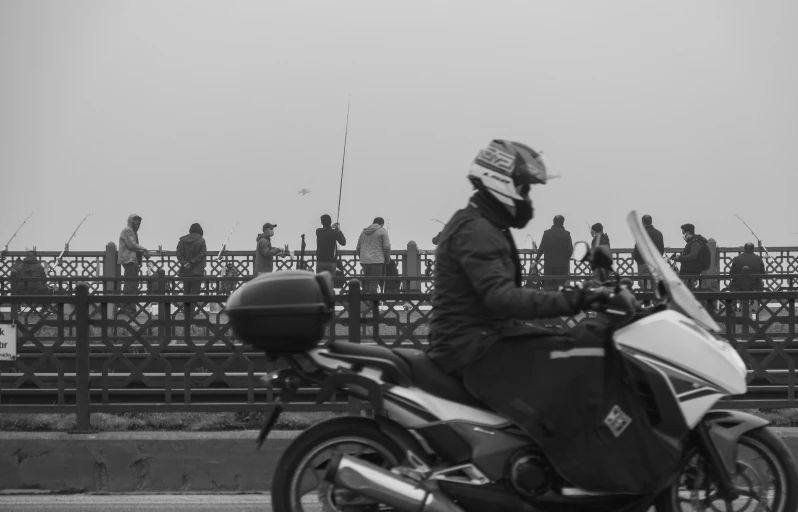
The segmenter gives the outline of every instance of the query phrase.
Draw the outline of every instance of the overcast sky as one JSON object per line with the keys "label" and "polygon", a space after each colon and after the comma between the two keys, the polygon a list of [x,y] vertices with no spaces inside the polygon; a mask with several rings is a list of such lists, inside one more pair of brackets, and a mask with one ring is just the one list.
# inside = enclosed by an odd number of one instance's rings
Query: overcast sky
{"label": "overcast sky", "polygon": [[798,3],[793,0],[611,1],[253,1],[4,1],[0,2],[0,248],[31,211],[36,211],[9,249],[59,250],[85,214],[93,213],[70,246],[74,250],[102,250],[108,241],[116,242],[130,212],[143,216],[139,240],[148,248],[172,249],[194,221],[202,224],[209,249],[217,249],[237,220],[241,222],[227,247],[251,251],[264,221],[278,224],[273,242],[297,248],[303,232],[312,250],[321,213],[336,217],[347,102],[351,105],[340,221],[352,249],[359,233],[377,215],[388,220],[394,249],[403,249],[410,239],[427,249],[441,226],[471,195],[465,173],[478,150],[495,137],[521,141],[543,152],[555,180],[532,190],[536,218],[515,239],[526,249],[550,226],[553,215],[563,214],[575,240],[589,238],[587,223],[602,222],[615,247],[632,247],[624,215],[633,208],[652,215],[668,246],[682,246],[679,225],[692,221],[699,233],[730,247],[753,239],[734,214],[740,214],[769,246],[798,245],[796,144],[798,136]]}

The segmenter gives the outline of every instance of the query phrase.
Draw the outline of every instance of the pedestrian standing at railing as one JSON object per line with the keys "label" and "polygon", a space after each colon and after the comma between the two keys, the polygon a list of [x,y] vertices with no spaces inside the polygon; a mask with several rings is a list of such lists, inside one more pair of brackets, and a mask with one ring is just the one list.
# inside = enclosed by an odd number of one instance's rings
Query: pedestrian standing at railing
{"label": "pedestrian standing at railing", "polygon": [[[385,264],[390,260],[391,252],[390,239],[387,231],[384,227],[384,221],[382,217],[376,217],[371,225],[363,229],[359,237],[356,248],[361,264],[363,277],[378,278],[384,276]],[[379,280],[373,279],[364,282],[364,292],[374,294],[379,293]],[[364,313],[369,311],[368,305],[364,303],[361,307]]]}
{"label": "pedestrian standing at railing", "polygon": [[26,251],[26,255],[24,259],[14,267],[19,281],[19,286],[16,291],[20,295],[52,295],[53,291],[45,281],[28,281],[32,278],[46,278],[47,274],[45,269],[38,257],[36,247]]}
{"label": "pedestrian standing at railing", "polygon": [[278,225],[267,222],[263,226],[263,232],[257,235],[256,240],[256,248],[254,262],[254,272],[255,276],[267,273],[272,272],[274,267],[274,257],[282,253],[283,249],[278,247],[274,248],[271,241],[274,234],[274,229]]}
{"label": "pedestrian standing at railing", "polygon": [[[653,226],[653,221],[651,215],[643,215],[642,222],[649,237],[657,248],[659,256],[662,256],[664,252],[664,239],[662,233]],[[642,276],[651,276],[651,271],[648,265],[644,260],[638,248],[638,244],[635,244],[632,256],[638,267],[638,273]],[[652,278],[641,278],[640,285],[641,289],[646,290],[652,290],[654,282]]]}
{"label": "pedestrian standing at railing", "polygon": [[[391,248],[389,235],[387,231],[384,227],[384,221],[382,217],[376,217],[372,224],[363,229],[359,237],[356,249],[359,256],[363,277],[382,277],[384,274],[384,265],[390,260]],[[364,290],[368,293],[379,293],[379,284],[378,280],[371,280],[365,283]]]}
{"label": "pedestrian standing at railing", "polygon": [[326,271],[330,273],[333,278],[336,274],[336,244],[346,246],[346,239],[340,228],[338,223],[332,224],[332,220],[329,215],[325,214],[320,217],[322,227],[316,229],[316,241],[317,245],[316,260],[316,273],[320,273]]}
{"label": "pedestrian standing at railing", "polygon": [[[564,228],[565,216],[555,215],[552,227],[544,232],[534,263],[536,268],[542,256],[544,260],[544,276],[560,275],[564,276],[570,274],[570,259],[573,253],[573,245],[570,233]],[[544,281],[542,288],[556,290],[566,285],[566,278]]]}
{"label": "pedestrian standing at railing", "polygon": [[[118,255],[117,263],[123,267],[123,275],[125,278],[123,292],[124,295],[135,295],[138,290],[138,284],[135,279],[129,278],[137,278],[140,273],[140,268],[143,260],[143,256],[149,254],[149,250],[139,243],[138,233],[142,219],[139,215],[132,214],[128,217],[127,224],[120,233]],[[120,310],[135,314],[137,308],[132,304],[124,304]]]}
{"label": "pedestrian standing at railing", "polygon": [[[603,225],[600,223],[594,223],[589,230],[592,237],[591,248],[596,248],[600,246],[606,246],[608,250],[611,248],[609,236],[604,231]],[[604,281],[610,278],[613,272],[603,269],[595,269],[593,275],[598,281]]]}
{"label": "pedestrian standing at railing", "polygon": [[[178,276],[183,277],[199,277],[205,275],[206,257],[207,250],[206,246],[206,242],[203,237],[204,233],[200,223],[194,223],[191,226],[187,235],[182,236],[179,240],[176,251],[178,261],[180,265]],[[195,295],[200,293],[202,282],[198,280],[184,280],[184,294]]]}
{"label": "pedestrian standing at railing", "polygon": [[758,277],[754,278],[744,279],[743,270],[746,266],[751,274],[766,274],[767,272],[764,262],[760,256],[754,253],[754,243],[746,243],[742,253],[735,257],[732,261],[729,273],[732,279],[730,285],[731,290],[738,291],[762,291],[764,287],[762,279]]}
{"label": "pedestrian standing at railing", "polygon": [[681,225],[682,236],[686,243],[685,247],[681,254],[672,256],[672,259],[681,264],[679,275],[688,287],[692,290],[701,289],[701,283],[699,279],[692,276],[700,276],[702,272],[710,267],[711,257],[707,239],[701,235],[695,233],[695,226],[690,223]]}

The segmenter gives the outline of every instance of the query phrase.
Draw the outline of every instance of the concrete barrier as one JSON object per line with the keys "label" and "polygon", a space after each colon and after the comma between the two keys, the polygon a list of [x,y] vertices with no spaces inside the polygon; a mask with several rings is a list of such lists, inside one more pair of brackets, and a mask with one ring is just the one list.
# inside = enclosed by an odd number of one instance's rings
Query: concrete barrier
{"label": "concrete barrier", "polygon": [[[135,432],[85,434],[0,432],[0,490],[32,490],[57,492],[146,493],[175,492],[241,492],[268,491],[280,456],[299,431],[273,431],[260,450],[255,449],[256,431],[199,433]],[[785,441],[798,460],[798,428],[773,428]]]}

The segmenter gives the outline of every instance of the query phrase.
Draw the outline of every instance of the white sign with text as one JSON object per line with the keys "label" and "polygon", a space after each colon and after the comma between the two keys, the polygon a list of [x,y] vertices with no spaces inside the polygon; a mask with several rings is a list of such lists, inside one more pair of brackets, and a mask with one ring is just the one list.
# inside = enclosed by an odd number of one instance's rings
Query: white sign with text
{"label": "white sign with text", "polygon": [[0,361],[15,361],[17,358],[17,330],[15,324],[4,323],[0,323]]}

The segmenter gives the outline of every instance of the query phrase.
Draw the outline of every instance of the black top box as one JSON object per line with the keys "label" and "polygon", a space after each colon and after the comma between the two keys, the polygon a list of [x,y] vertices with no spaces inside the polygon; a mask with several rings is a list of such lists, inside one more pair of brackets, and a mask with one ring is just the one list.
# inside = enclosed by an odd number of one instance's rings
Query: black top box
{"label": "black top box", "polygon": [[289,270],[264,274],[255,278],[237,289],[229,298],[226,305],[226,312],[235,335],[242,341],[266,352],[298,353],[314,348],[323,337],[326,324],[331,320],[334,310],[334,303],[332,283],[328,273],[315,274],[300,270]]}

